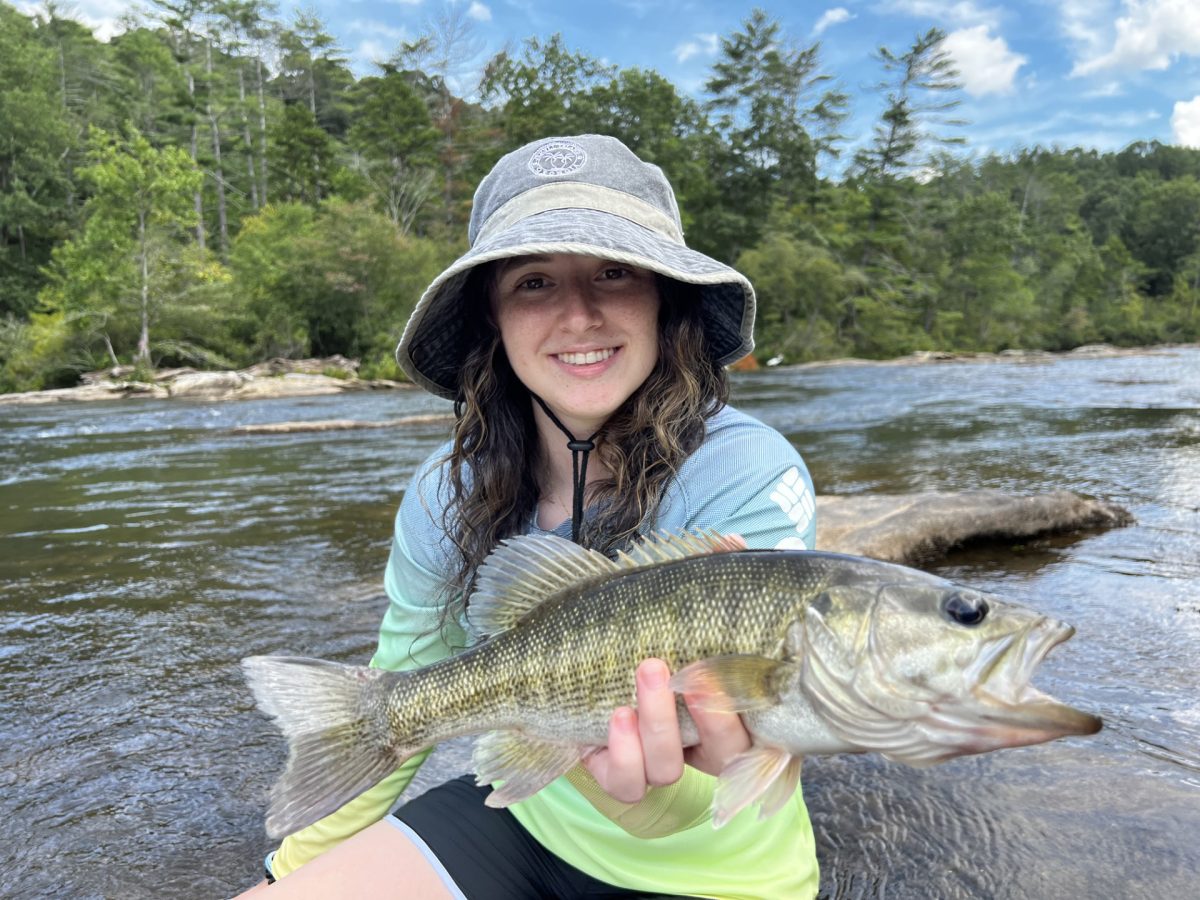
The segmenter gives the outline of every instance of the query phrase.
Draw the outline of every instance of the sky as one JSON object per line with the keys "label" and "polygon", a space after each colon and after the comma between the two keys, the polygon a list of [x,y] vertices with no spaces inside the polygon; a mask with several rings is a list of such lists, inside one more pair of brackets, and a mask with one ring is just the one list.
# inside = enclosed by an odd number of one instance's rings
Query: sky
{"label": "sky", "polygon": [[[1021,147],[1088,147],[1110,152],[1142,139],[1200,148],[1200,0],[837,0],[830,2],[766,0],[591,0],[579,3],[542,0],[307,0],[300,4],[280,0],[284,15],[298,7],[317,11],[359,75],[375,72],[374,61],[389,57],[400,42],[421,35],[436,18],[452,10],[468,25],[478,50],[476,65],[505,46],[516,49],[526,37],[560,33],[569,48],[618,66],[654,69],[699,100],[723,39],[739,29],[756,5],[781,24],[784,33],[802,47],[819,41],[822,66],[851,97],[851,115],[841,130],[849,138],[845,154],[869,140],[883,101],[877,87],[884,73],[872,56],[883,45],[899,56],[930,26],[946,31],[945,45],[960,71],[962,103],[953,115],[968,122],[958,130],[971,154],[1006,153]],[[105,36],[119,29],[118,20],[138,6],[116,0],[66,0],[60,8]],[[17,0],[15,6],[29,13],[37,4]]]}

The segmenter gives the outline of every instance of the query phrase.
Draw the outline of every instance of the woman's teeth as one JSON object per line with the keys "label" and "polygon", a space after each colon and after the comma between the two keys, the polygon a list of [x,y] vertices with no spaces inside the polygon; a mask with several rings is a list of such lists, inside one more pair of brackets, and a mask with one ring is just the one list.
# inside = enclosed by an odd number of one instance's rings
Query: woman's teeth
{"label": "woman's teeth", "polygon": [[615,351],[612,347],[604,350],[591,351],[584,353],[568,353],[558,354],[557,357],[560,361],[570,365],[584,365],[591,364],[605,360],[612,356]]}

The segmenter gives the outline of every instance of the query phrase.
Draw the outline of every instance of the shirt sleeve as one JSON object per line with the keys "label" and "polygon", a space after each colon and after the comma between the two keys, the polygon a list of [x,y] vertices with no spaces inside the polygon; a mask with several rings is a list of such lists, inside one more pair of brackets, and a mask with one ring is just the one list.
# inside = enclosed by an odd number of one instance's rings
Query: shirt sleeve
{"label": "shirt sleeve", "polygon": [[[447,600],[447,557],[437,536],[441,534],[440,508],[437,504],[437,471],[423,466],[406,491],[397,514],[392,545],[383,582],[389,601],[381,626],[378,647],[369,665],[390,670],[408,670],[438,661],[466,642],[460,623],[443,621],[440,612]],[[278,879],[384,817],[391,809],[431,751],[425,750],[405,761],[394,773],[319,821],[285,838],[272,860],[272,873]]]}

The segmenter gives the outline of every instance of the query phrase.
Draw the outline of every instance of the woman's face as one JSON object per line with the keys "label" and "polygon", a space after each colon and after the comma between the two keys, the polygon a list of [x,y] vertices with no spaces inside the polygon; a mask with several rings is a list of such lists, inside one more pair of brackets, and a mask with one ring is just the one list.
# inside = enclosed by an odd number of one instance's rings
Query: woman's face
{"label": "woman's face", "polygon": [[655,275],[650,271],[599,258],[565,254],[517,257],[498,263],[491,286],[492,308],[509,363],[524,385],[543,399],[573,434],[582,439],[596,431],[647,378],[657,362],[659,298]]}

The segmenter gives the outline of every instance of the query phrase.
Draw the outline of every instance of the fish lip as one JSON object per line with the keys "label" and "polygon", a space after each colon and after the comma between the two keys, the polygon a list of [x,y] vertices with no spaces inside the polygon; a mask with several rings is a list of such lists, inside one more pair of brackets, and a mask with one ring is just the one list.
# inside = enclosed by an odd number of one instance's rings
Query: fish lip
{"label": "fish lip", "polygon": [[1103,727],[1101,718],[1066,705],[1031,685],[1033,673],[1053,649],[1069,640],[1076,633],[1073,626],[1045,617],[1039,617],[1013,639],[1012,643],[994,664],[998,671],[993,676],[977,685],[973,692],[983,707],[982,717],[987,731],[1003,734],[1006,745],[1011,746],[1040,742],[1062,736],[1095,734]]}

